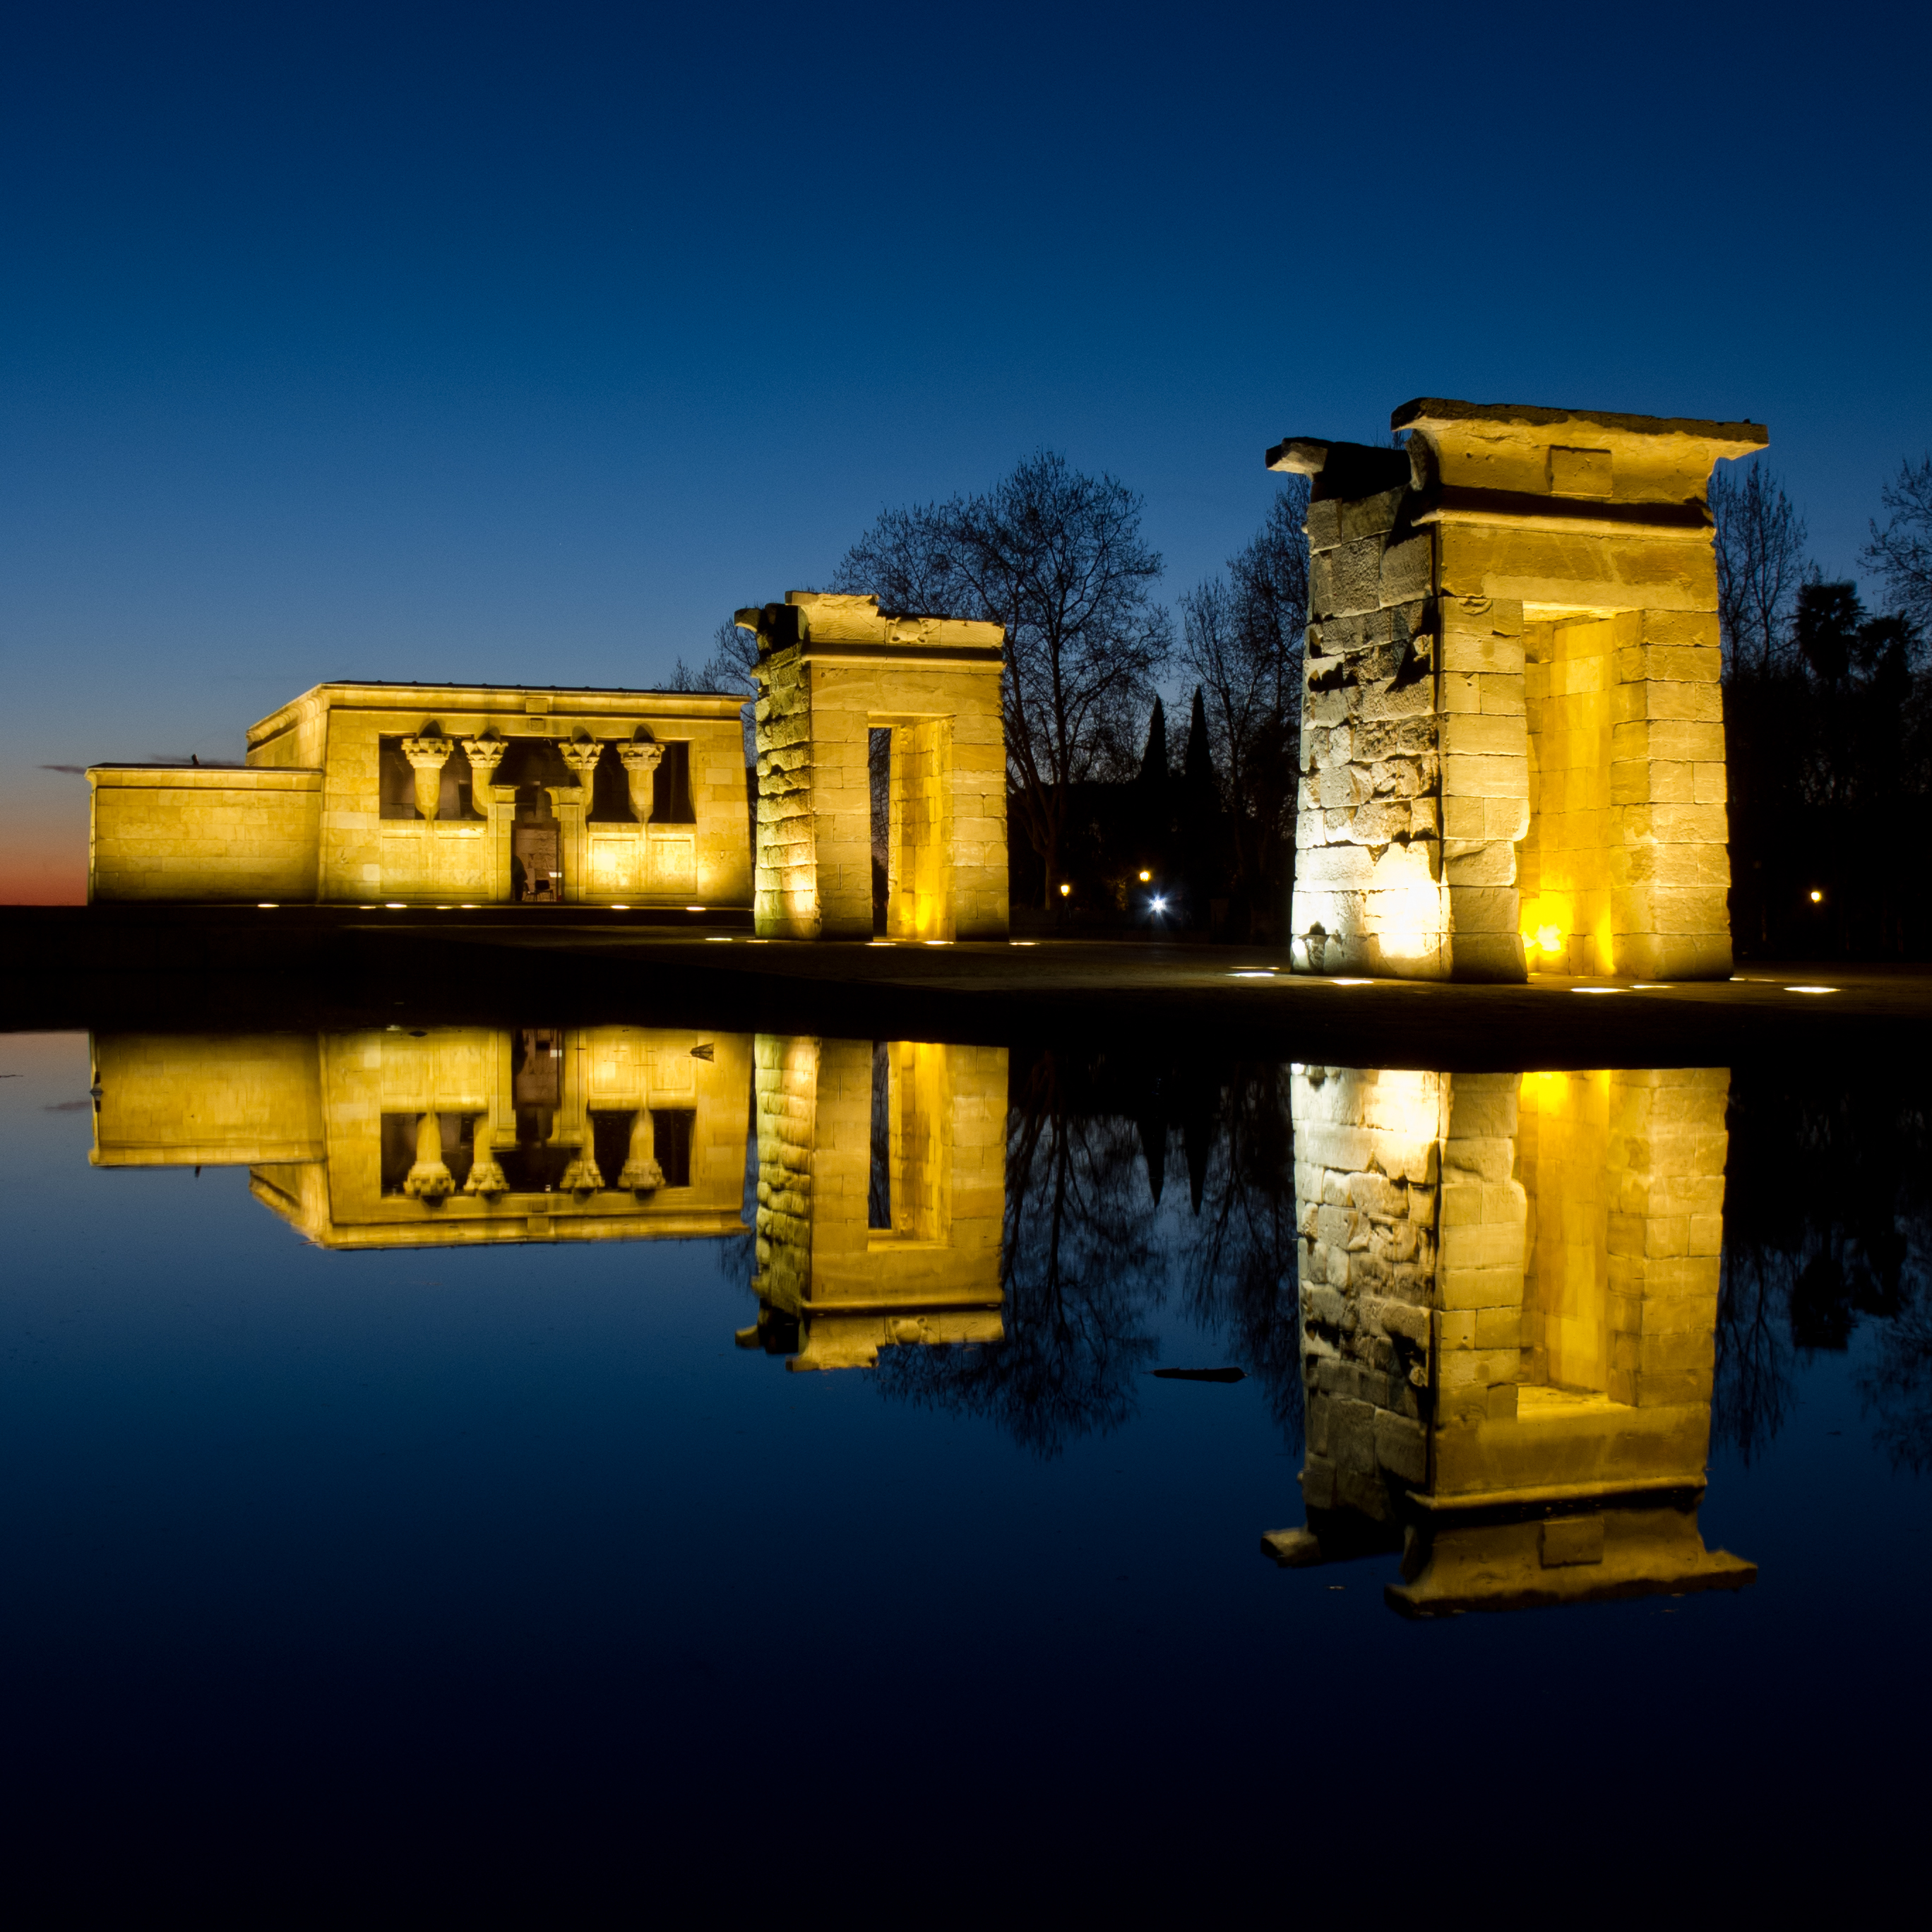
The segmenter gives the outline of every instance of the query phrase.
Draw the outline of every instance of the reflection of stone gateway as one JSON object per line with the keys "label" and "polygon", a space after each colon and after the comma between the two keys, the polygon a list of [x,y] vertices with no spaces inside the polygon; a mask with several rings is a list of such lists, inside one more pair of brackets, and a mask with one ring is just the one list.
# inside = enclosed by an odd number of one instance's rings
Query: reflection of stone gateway
{"label": "reflection of stone gateway", "polygon": [[881,1346],[915,1343],[994,1342],[1001,1339],[1000,1238],[1004,1209],[1006,1049],[896,1042],[880,1054],[869,1042],[760,1035],[756,1040],[758,1324],[738,1334],[740,1345],[788,1355],[793,1369],[871,1366]]}
{"label": "reflection of stone gateway", "polygon": [[1396,1607],[1420,1614],[1745,1585],[1755,1566],[1702,1545],[1696,1513],[1705,1487],[1721,1235],[1728,1076],[1720,1070],[1454,1076],[1301,1067],[1293,1088],[1308,1450],[1302,1481],[1307,1525],[1264,1539],[1268,1552],[1292,1567],[1376,1550],[1404,1548],[1403,1583],[1389,1592]]}

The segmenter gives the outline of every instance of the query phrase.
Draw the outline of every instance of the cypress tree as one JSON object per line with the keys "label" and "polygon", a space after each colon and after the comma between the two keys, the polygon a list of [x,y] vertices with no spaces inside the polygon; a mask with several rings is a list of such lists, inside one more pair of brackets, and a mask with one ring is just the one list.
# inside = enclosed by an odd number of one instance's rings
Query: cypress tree
{"label": "cypress tree", "polygon": [[1197,686],[1193,698],[1191,718],[1184,763],[1184,780],[1190,790],[1198,790],[1204,795],[1211,793],[1215,782],[1202,688]]}
{"label": "cypress tree", "polygon": [[1164,707],[1161,697],[1155,695],[1146,745],[1138,776],[1143,785],[1164,784],[1169,775],[1168,755]]}

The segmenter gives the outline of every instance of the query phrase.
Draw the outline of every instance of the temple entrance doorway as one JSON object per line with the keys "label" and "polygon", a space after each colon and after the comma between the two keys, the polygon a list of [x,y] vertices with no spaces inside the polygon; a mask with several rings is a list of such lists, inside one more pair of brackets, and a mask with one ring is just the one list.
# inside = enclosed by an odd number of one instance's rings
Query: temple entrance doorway
{"label": "temple entrance doorway", "polygon": [[560,827],[548,789],[540,785],[528,785],[518,788],[512,836],[512,898],[518,903],[560,903],[563,884]]}

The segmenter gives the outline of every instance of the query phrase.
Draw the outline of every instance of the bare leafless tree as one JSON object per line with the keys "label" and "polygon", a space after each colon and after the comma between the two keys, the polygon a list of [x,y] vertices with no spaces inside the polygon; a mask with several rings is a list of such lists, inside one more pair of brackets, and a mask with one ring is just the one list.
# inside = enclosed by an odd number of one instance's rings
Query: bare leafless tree
{"label": "bare leafless tree", "polygon": [[[743,693],[748,699],[755,689],[752,676],[758,649],[755,637],[728,620],[720,623],[713,633],[712,656],[694,672],[680,655],[665,688],[678,692]],[[743,714],[745,754],[748,766],[755,761],[754,726],[748,704]]]}
{"label": "bare leafless tree", "polygon": [[1182,661],[1202,689],[1214,764],[1232,824],[1237,874],[1251,892],[1275,877],[1295,804],[1304,634],[1307,609],[1306,479],[1296,477],[1276,495],[1260,532],[1228,564],[1228,571],[1183,595]]}
{"label": "bare leafless tree", "polygon": [[1087,476],[1053,452],[1030,457],[985,494],[883,514],[842,560],[831,587],[849,593],[872,593],[890,610],[997,621],[1004,630],[1004,704],[1010,782],[1024,831],[1042,861],[1048,901],[1058,879],[1070,786],[1096,775],[1097,765],[1132,735],[1129,720],[1148,702],[1172,646],[1172,622],[1154,598],[1162,562],[1142,538],[1142,499],[1111,476]]}
{"label": "bare leafless tree", "polygon": [[1871,540],[1862,553],[1862,561],[1884,580],[1890,610],[1907,620],[1922,638],[1932,638],[1932,454],[1916,465],[1904,461],[1897,481],[1883,490],[1883,502],[1891,516],[1885,528],[1870,524]]}
{"label": "bare leafless tree", "polygon": [[1712,479],[1709,501],[1714,524],[1720,632],[1726,672],[1767,674],[1789,655],[1789,622],[1798,590],[1805,575],[1806,526],[1772,472],[1760,460],[1752,460],[1741,470],[1721,464]]}

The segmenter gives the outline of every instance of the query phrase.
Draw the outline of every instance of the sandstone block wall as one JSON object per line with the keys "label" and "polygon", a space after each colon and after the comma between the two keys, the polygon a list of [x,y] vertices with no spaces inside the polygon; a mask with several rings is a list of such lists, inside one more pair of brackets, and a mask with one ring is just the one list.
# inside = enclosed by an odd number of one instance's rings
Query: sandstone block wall
{"label": "sandstone block wall", "polygon": [[316,898],[322,776],[314,770],[106,766],[91,769],[89,898],[94,902],[305,902]]}
{"label": "sandstone block wall", "polygon": [[1434,643],[1428,624],[1431,537],[1406,517],[1407,461],[1397,453],[1364,452],[1387,458],[1316,478],[1307,520],[1310,551],[1310,604],[1292,953],[1301,970],[1443,977],[1450,971],[1448,902],[1442,871],[1440,728],[1434,686]]}

